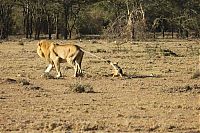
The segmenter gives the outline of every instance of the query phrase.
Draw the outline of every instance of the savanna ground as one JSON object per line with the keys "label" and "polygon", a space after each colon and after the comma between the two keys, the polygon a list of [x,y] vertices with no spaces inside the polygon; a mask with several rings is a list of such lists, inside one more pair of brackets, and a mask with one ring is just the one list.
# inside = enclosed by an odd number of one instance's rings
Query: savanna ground
{"label": "savanna ground", "polygon": [[[200,46],[197,40],[160,40],[156,41],[127,43],[119,45],[112,42],[98,40],[90,42],[86,39],[81,42],[74,40],[71,41],[83,47],[84,49],[104,58],[112,60],[114,62],[119,62],[119,66],[123,69],[125,76],[122,78],[118,77],[112,78],[112,67],[96,58],[86,54],[85,53],[82,66],[84,71],[83,77],[73,78],[73,70],[68,64],[62,64],[61,66],[64,77],[60,79],[40,77],[45,69],[46,63],[36,54],[37,41],[29,41],[25,40],[23,45],[17,41],[8,41],[0,43],[0,132],[58,132],[178,132],[195,133],[200,132],[199,118],[200,104],[200,99],[199,95],[200,91],[200,78],[191,78],[197,69],[198,63],[198,50]],[[93,91],[87,91],[79,93],[72,89],[81,85],[86,88],[88,87]],[[56,76],[55,70],[52,70],[51,75]],[[57,39],[57,42],[66,42]]]}

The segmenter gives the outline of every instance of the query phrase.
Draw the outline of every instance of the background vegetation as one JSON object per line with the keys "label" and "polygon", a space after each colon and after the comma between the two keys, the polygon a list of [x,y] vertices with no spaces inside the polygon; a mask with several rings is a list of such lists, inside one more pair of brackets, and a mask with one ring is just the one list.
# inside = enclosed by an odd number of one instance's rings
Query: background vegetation
{"label": "background vegetation", "polygon": [[157,32],[162,33],[163,38],[167,37],[176,38],[184,38],[191,37],[200,38],[200,0],[0,0],[0,39],[6,39],[11,35],[23,35],[27,38],[31,38],[38,39],[44,36],[50,38],[60,38],[69,39],[73,37],[82,37],[86,35],[100,35],[101,37],[112,38],[125,38],[129,40],[137,39],[138,40],[148,38],[158,38]]}

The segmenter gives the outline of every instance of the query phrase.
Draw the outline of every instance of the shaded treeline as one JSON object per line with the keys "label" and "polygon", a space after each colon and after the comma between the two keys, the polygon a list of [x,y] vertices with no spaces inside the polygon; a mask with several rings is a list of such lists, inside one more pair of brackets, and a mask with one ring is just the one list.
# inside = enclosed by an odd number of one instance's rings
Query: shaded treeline
{"label": "shaded treeline", "polygon": [[54,38],[60,38],[69,39],[73,37],[81,37],[82,35],[95,34],[101,35],[105,37],[116,38],[127,38],[128,40],[137,39],[142,39],[150,37],[156,38],[156,33],[161,32],[164,39],[166,32],[171,34],[171,37],[185,38],[188,37],[200,37],[200,0],[126,0],[0,0],[0,39],[5,39],[9,37],[9,35],[23,35],[27,38],[39,39],[43,35],[47,35],[50,40],[54,34]]}

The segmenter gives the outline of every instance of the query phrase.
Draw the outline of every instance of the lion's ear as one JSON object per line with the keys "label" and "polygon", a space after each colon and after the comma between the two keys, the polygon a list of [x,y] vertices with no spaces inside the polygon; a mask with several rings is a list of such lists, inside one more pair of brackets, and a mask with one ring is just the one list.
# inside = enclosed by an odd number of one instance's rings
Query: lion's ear
{"label": "lion's ear", "polygon": [[54,45],[60,45],[57,43],[53,42]]}
{"label": "lion's ear", "polygon": [[55,46],[56,45],[60,45],[58,43],[53,42],[50,44]]}
{"label": "lion's ear", "polygon": [[41,43],[39,42],[36,44],[39,46],[41,46]]}
{"label": "lion's ear", "polygon": [[55,43],[53,42],[49,43],[52,45],[55,45]]}

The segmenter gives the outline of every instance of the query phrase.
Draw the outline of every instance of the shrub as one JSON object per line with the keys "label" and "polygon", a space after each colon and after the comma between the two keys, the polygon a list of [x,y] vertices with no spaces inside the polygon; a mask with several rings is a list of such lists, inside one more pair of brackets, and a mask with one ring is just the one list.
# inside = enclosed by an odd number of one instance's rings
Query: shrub
{"label": "shrub", "polygon": [[94,93],[93,87],[91,85],[87,84],[84,84],[76,83],[71,85],[70,86],[70,90],[77,93]]}

